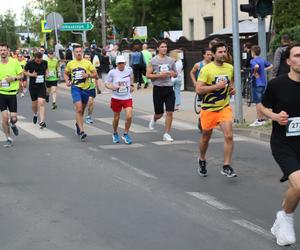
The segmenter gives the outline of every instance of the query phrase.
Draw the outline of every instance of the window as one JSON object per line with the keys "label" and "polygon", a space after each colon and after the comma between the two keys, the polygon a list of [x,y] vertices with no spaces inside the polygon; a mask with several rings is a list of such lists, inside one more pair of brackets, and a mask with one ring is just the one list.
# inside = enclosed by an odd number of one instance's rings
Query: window
{"label": "window", "polygon": [[194,20],[195,19],[191,18],[189,20],[189,36],[190,40],[194,40]]}
{"label": "window", "polygon": [[205,36],[208,37],[212,32],[213,34],[213,17],[206,17],[204,18],[205,26]]}

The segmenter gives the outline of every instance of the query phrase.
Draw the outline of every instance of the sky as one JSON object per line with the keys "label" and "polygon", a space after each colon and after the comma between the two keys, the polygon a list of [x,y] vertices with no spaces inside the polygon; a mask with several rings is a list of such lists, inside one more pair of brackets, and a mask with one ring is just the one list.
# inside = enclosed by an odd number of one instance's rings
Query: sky
{"label": "sky", "polygon": [[0,6],[1,6],[0,10],[0,14],[4,14],[8,9],[11,9],[16,15],[16,24],[19,25],[21,24],[21,17],[23,6],[24,8],[26,4],[26,0],[0,0]]}

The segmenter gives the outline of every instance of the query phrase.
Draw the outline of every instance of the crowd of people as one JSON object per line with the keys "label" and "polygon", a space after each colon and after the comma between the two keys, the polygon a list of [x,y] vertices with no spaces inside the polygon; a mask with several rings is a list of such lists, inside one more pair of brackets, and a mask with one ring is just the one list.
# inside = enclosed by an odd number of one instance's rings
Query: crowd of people
{"label": "crowd of people", "polygon": [[[145,43],[142,48],[138,45],[134,46],[133,51],[127,59],[118,49],[116,45],[111,49],[108,56],[106,49],[99,50],[95,44],[75,45],[70,44],[64,52],[60,43],[46,53],[43,47],[34,53],[32,60],[18,51],[11,55],[7,44],[0,43],[0,78],[1,82],[0,91],[0,108],[2,116],[2,127],[7,139],[4,146],[11,147],[13,141],[11,137],[10,130],[17,136],[19,132],[17,126],[17,94],[24,96],[27,91],[27,80],[29,80],[29,91],[32,103],[33,123],[39,125],[41,129],[46,128],[45,105],[52,95],[52,110],[57,109],[57,85],[62,75],[66,85],[71,88],[71,95],[75,109],[76,122],[74,126],[77,134],[83,142],[87,136],[84,130],[84,122],[93,123],[92,115],[95,95],[101,92],[99,85],[104,84],[106,89],[112,92],[110,107],[113,113],[112,126],[112,143],[119,143],[121,139],[127,144],[132,144],[130,129],[133,113],[133,105],[132,94],[136,85],[139,90],[144,83],[144,88],[148,87],[150,82],[153,86],[153,101],[154,113],[149,123],[149,129],[154,131],[157,121],[165,115],[165,125],[162,140],[170,143],[174,140],[171,135],[173,112],[181,107],[180,92],[183,74],[183,65],[178,53],[174,51],[168,55],[168,43],[163,40],[157,43],[156,56],[149,52]],[[271,232],[276,237],[278,245],[287,245],[292,244],[296,241],[294,229],[293,214],[298,204],[300,197],[300,98],[300,43],[287,43],[288,37],[284,35],[282,39],[283,45],[276,51],[273,65],[260,57],[260,47],[256,45],[251,46],[246,43],[245,50],[247,54],[245,58],[251,73],[253,97],[253,101],[256,105],[257,118],[250,126],[262,126],[267,118],[273,120],[273,127],[271,139],[271,147],[274,158],[279,165],[284,175],[280,181],[289,181],[289,186],[282,205],[282,210],[278,212]],[[202,177],[208,176],[206,154],[214,128],[220,126],[224,139],[224,161],[220,171],[222,175],[232,178],[238,176],[232,167],[233,139],[233,114],[230,102],[231,96],[235,94],[234,75],[232,57],[225,42],[215,39],[203,51],[203,59],[196,63],[190,72],[190,76],[194,84],[196,92],[202,100],[202,109],[200,113],[200,119],[202,131],[199,141],[199,154],[197,168],[198,174]],[[123,109],[125,113],[125,132],[120,136],[118,132],[119,120]],[[265,71],[273,70],[272,80],[267,83]],[[86,106],[89,114],[84,118]]]}

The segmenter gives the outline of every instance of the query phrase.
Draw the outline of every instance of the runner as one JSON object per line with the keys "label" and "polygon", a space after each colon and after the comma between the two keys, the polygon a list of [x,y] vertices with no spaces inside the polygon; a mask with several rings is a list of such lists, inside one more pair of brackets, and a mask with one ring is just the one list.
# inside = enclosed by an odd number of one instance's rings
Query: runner
{"label": "runner", "polygon": [[[24,97],[26,92],[27,92],[27,78],[25,75],[20,81],[20,91],[18,92],[22,93],[19,95],[22,97]],[[17,59],[22,69],[24,70],[25,66],[27,62],[25,58],[22,54],[18,54],[18,55]]]}
{"label": "runner", "polygon": [[17,93],[19,89],[19,82],[22,78],[22,69],[19,63],[14,59],[9,57],[9,52],[8,45],[4,43],[0,43],[0,54],[1,58],[0,67],[0,84],[1,82],[0,91],[0,107],[2,118],[2,123],[3,131],[6,137],[6,141],[3,146],[6,147],[12,147],[13,140],[10,135],[10,130],[9,126],[11,127],[14,134],[16,137],[19,133],[17,126],[16,128],[17,116]]}
{"label": "runner", "polygon": [[216,126],[220,125],[222,131],[224,136],[224,165],[220,173],[228,177],[235,177],[237,176],[231,166],[230,166],[233,148],[233,135],[232,130],[233,116],[231,107],[229,106],[230,100],[230,95],[234,95],[235,91],[233,81],[233,67],[231,64],[225,63],[227,56],[227,52],[226,43],[220,42],[213,45],[211,49],[213,54],[214,59],[213,63],[208,64],[201,70],[196,87],[196,92],[204,95],[203,99],[202,108],[200,115],[202,130],[202,134],[199,143],[199,149],[200,153],[199,158],[198,174],[201,176],[207,176],[206,161],[206,153],[213,130]]}
{"label": "runner", "polygon": [[[89,96],[88,105],[88,114],[85,119],[85,121],[88,125],[89,124],[93,123],[92,115],[94,108],[94,100],[96,96],[96,85],[95,80],[97,80],[98,79],[94,79],[90,78]],[[91,55],[89,54],[85,54],[84,57],[85,60],[91,61]]]}
{"label": "runner", "polygon": [[158,55],[152,58],[150,62],[147,66],[147,78],[151,79],[154,86],[153,89],[153,97],[154,109],[155,113],[151,120],[149,124],[149,129],[154,130],[156,122],[163,116],[164,110],[164,104],[166,108],[165,131],[162,140],[172,142],[173,138],[169,134],[171,129],[173,117],[174,108],[175,104],[175,95],[172,84],[171,79],[173,77],[177,77],[175,62],[173,59],[167,56],[167,42],[163,40],[157,43]]}
{"label": "runner", "polygon": [[56,100],[57,98],[57,85],[59,78],[58,76],[60,75],[59,68],[59,62],[54,56],[54,52],[53,50],[49,50],[48,53],[48,60],[47,58],[48,65],[49,75],[46,79],[47,92],[46,101],[47,102],[49,102],[50,94],[52,94],[52,110],[58,109],[57,108]]}
{"label": "runner", "polygon": [[36,124],[38,120],[38,114],[39,116],[39,125],[41,129],[46,128],[45,117],[45,108],[46,90],[45,77],[48,76],[48,62],[42,59],[43,55],[39,52],[34,53],[34,59],[26,64],[24,74],[25,76],[29,76],[29,90],[32,102],[33,119],[33,123]]}
{"label": "runner", "polygon": [[132,140],[128,133],[131,125],[132,119],[132,98],[131,93],[134,89],[133,78],[133,72],[131,68],[125,67],[126,63],[124,56],[120,55],[116,57],[116,68],[111,70],[108,74],[106,84],[106,88],[113,90],[111,101],[111,108],[114,113],[113,123],[112,124],[113,128],[113,132],[112,136],[113,140],[113,143],[119,143],[120,139],[118,132],[118,127],[120,116],[120,112],[124,109],[126,118],[125,123],[125,129],[124,133],[121,137],[126,144],[132,144]]}
{"label": "runner", "polygon": [[278,245],[283,246],[292,244],[296,242],[294,227],[293,216],[300,199],[300,108],[300,46],[300,42],[289,46],[286,50],[287,63],[290,68],[290,73],[281,75],[277,78],[273,79],[268,83],[266,91],[263,96],[262,101],[259,105],[260,111],[269,118],[273,120],[271,140],[271,148],[273,156],[283,172],[282,182],[289,180],[289,185],[282,204],[282,210],[278,212],[273,226],[271,229],[272,234],[276,237]]}
{"label": "runner", "polygon": [[[76,129],[76,133],[83,142],[88,135],[84,132],[83,125],[83,117],[86,105],[88,103],[90,82],[89,78],[97,79],[97,73],[95,68],[91,62],[83,58],[83,50],[81,46],[75,46],[74,51],[74,55],[75,59],[69,62],[65,68],[64,77],[67,86],[71,87],[71,93],[76,112],[76,124],[75,122]],[[69,80],[71,76],[71,81]]]}

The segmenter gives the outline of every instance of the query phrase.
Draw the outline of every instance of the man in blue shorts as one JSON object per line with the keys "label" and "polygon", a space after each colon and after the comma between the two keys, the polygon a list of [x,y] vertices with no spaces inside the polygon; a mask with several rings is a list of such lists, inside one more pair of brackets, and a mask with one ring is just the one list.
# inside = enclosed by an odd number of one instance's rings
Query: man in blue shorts
{"label": "man in blue shorts", "polygon": [[90,78],[97,78],[97,73],[95,68],[91,62],[83,58],[83,51],[82,47],[78,46],[74,48],[74,60],[70,61],[67,65],[64,74],[64,78],[67,86],[71,87],[71,91],[73,102],[75,106],[76,114],[76,122],[75,124],[76,128],[76,132],[82,141],[84,141],[87,135],[83,129],[83,120],[84,111],[89,99]]}

